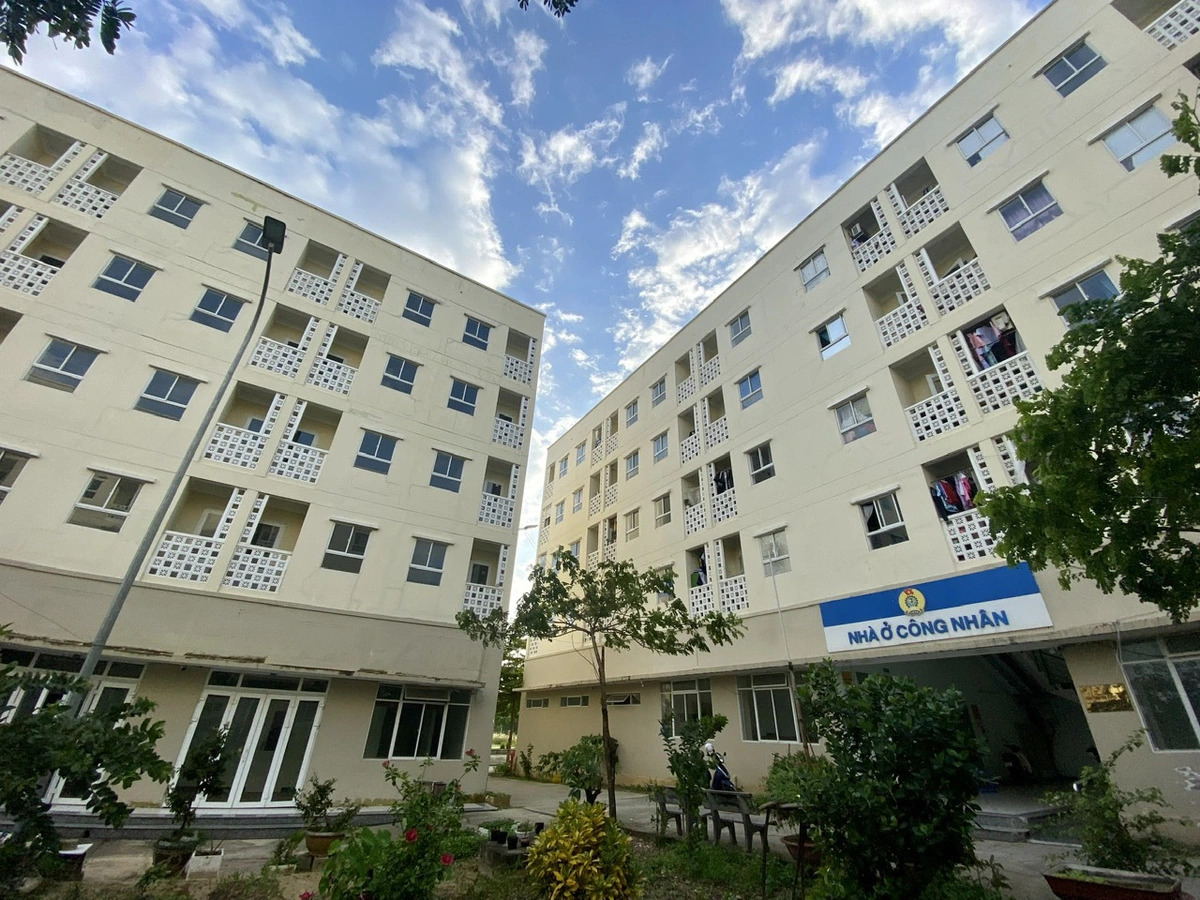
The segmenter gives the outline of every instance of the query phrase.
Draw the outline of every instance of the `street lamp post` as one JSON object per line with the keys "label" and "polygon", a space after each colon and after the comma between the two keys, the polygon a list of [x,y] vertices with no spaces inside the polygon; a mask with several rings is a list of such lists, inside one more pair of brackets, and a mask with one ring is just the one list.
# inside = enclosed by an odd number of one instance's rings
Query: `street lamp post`
{"label": "street lamp post", "polygon": [[[261,292],[248,329],[190,442],[133,556],[91,644],[79,675],[84,680],[93,676],[132,586],[142,568],[196,453],[221,405],[225,394],[255,333],[265,301],[271,270],[272,257],[282,250],[286,234],[286,224],[268,215],[262,225],[263,242],[268,253]],[[83,694],[77,694],[69,700],[76,712],[83,699]]]}

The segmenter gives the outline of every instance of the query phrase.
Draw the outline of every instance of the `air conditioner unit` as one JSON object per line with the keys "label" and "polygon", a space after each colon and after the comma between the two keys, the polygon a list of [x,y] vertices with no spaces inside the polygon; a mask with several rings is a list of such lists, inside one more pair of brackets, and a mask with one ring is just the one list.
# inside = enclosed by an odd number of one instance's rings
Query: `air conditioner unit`
{"label": "air conditioner unit", "polygon": [[852,238],[862,238],[864,235],[864,229],[862,225],[858,223],[854,223],[850,228],[849,233]]}

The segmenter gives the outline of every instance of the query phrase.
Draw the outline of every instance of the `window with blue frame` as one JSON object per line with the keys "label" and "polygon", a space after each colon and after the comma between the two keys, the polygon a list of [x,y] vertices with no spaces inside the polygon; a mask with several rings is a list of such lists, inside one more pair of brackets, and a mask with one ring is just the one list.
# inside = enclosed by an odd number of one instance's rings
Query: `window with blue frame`
{"label": "window with blue frame", "polygon": [[434,306],[433,301],[414,292],[410,292],[404,309],[402,313],[403,317],[427,327],[431,325]]}
{"label": "window with blue frame", "polygon": [[155,370],[149,384],[135,403],[136,409],[160,416],[177,420],[181,418],[199,382],[181,375],[164,370]]}
{"label": "window with blue frame", "polygon": [[396,439],[379,433],[364,430],[362,441],[354,463],[356,467],[384,474],[389,472],[396,444]]}
{"label": "window with blue frame", "polygon": [[483,350],[487,350],[490,336],[491,326],[471,317],[467,317],[466,325],[462,340],[465,343]]}
{"label": "window with blue frame", "polygon": [[115,255],[93,284],[95,288],[135,302],[154,273],[154,269],[141,263]]}
{"label": "window with blue frame", "polygon": [[224,332],[229,332],[245,301],[208,287],[192,312],[190,320]]}
{"label": "window with blue frame", "polygon": [[471,415],[475,413],[480,387],[452,378],[452,387],[448,403],[449,408]]}
{"label": "window with blue frame", "polygon": [[418,364],[399,356],[388,354],[388,359],[382,379],[382,385],[401,392],[411,394],[414,387]]}
{"label": "window with blue frame", "polygon": [[464,458],[442,451],[437,451],[433,470],[430,481],[431,486],[454,492],[458,492],[461,486],[465,461]]}

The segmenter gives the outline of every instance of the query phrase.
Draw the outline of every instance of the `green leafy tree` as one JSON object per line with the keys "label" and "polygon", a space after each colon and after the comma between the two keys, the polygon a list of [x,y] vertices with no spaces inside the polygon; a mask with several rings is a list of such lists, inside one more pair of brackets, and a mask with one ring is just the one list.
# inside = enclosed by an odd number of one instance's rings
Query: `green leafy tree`
{"label": "green leafy tree", "polygon": [[[544,5],[553,13],[555,17],[562,18],[574,8],[578,0],[543,0]],[[529,5],[530,0],[518,0],[519,7],[523,10],[527,10]]]}
{"label": "green leafy tree", "polygon": [[676,782],[675,790],[683,813],[686,840],[691,844],[697,843],[700,835],[700,809],[710,782],[709,765],[704,753],[705,744],[713,739],[729,723],[726,716],[718,714],[676,724],[677,735],[671,736],[671,717],[663,718],[661,734],[668,763],[668,770]]}
{"label": "green leafy tree", "polygon": [[675,656],[708,651],[712,645],[729,644],[743,632],[740,620],[732,614],[713,612],[700,616],[691,616],[685,603],[674,595],[674,572],[649,570],[640,573],[630,561],[603,561],[593,568],[584,569],[574,555],[562,548],[554,553],[552,568],[534,567],[532,589],[519,600],[515,616],[510,623],[503,609],[496,609],[483,618],[470,609],[457,614],[457,624],[473,638],[491,646],[503,646],[513,638],[557,639],[570,636],[580,641],[594,666],[598,683],[602,728],[605,750],[609,815],[616,817],[615,779],[616,751],[609,725],[607,665],[607,651],[619,652],[637,646],[656,653]]}
{"label": "green leafy tree", "polygon": [[798,690],[823,738],[828,765],[809,766],[798,772],[792,783],[811,835],[822,851],[825,867],[823,877],[830,896],[869,900],[911,900],[931,885],[954,875],[955,870],[975,863],[972,837],[981,757],[960,693],[919,686],[910,679],[872,674],[860,683],[846,685],[829,660],[808,670]]}
{"label": "green leafy tree", "polygon": [[[47,775],[55,775],[83,788],[86,807],[108,825],[121,826],[133,810],[118,798],[117,789],[126,789],[143,777],[165,783],[171,776],[171,766],[154,751],[165,725],[145,718],[155,707],[147,698],[113,706],[99,705],[94,711],[74,716],[65,704],[47,703],[35,714],[17,714],[8,703],[17,691],[34,692],[46,691],[59,697],[88,691],[88,682],[69,674],[56,672],[32,673],[7,665],[0,667],[0,721],[0,759],[0,806],[15,823],[12,838],[0,845],[0,896],[43,859],[52,858],[60,845],[44,799]],[[0,637],[8,633],[0,627]]]}
{"label": "green leafy tree", "polygon": [[[585,798],[587,803],[594,803],[602,791],[606,782],[604,744],[602,735],[584,735],[575,745],[563,751],[544,754],[539,760],[539,770],[545,774],[557,774],[570,789],[569,796],[573,799]],[[612,758],[616,759],[615,749],[618,742],[613,737],[614,753]]]}
{"label": "green leafy tree", "polygon": [[[1055,566],[1064,589],[1081,579],[1092,579],[1106,594],[1118,589],[1164,610],[1179,623],[1200,604],[1200,372],[1194,353],[1200,337],[1200,222],[1179,231],[1158,235],[1161,257],[1155,260],[1124,259],[1118,298],[1073,303],[1063,311],[1072,327],[1046,358],[1050,369],[1067,369],[1062,386],[1016,405],[1021,414],[1013,433],[1018,453],[1030,469],[1033,483],[1001,488],[981,497],[979,505],[998,537],[997,551],[1010,561],[1027,560],[1036,571]],[[1181,97],[1174,126],[1175,136],[1200,153],[1200,138],[1194,110]],[[1162,165],[1168,176],[1196,171],[1196,156],[1163,156]]]}
{"label": "green leafy tree", "polygon": [[515,733],[518,727],[522,699],[520,691],[524,678],[525,642],[519,639],[511,639],[506,643],[501,665],[495,721],[497,730],[507,732],[506,762],[510,761]]}
{"label": "green leafy tree", "polygon": [[109,54],[113,54],[123,28],[132,28],[136,14],[119,0],[0,0],[0,40],[7,46],[10,57],[18,64],[22,63],[26,50],[27,40],[45,23],[50,38],[62,37],[79,48],[90,47],[92,30],[98,17],[101,44]]}

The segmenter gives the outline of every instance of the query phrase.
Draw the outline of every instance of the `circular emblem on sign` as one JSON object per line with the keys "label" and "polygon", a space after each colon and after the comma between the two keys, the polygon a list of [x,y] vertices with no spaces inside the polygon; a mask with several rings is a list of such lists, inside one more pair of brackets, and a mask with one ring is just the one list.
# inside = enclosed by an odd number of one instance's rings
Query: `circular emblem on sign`
{"label": "circular emblem on sign", "polygon": [[911,617],[923,615],[926,603],[925,598],[921,591],[915,588],[905,588],[898,596],[899,605],[904,614]]}

